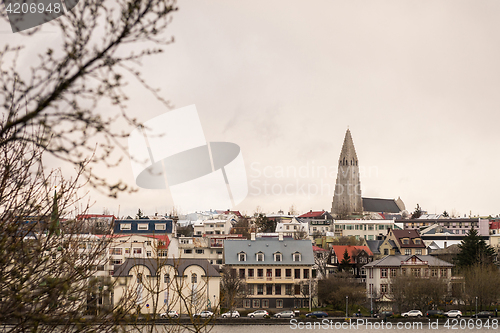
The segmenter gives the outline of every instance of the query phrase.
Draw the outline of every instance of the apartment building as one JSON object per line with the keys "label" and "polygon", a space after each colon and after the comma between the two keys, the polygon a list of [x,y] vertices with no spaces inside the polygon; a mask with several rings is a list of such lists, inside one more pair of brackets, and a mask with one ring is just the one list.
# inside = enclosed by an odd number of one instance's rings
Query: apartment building
{"label": "apartment building", "polygon": [[275,309],[308,307],[313,297],[310,292],[314,286],[315,282],[313,275],[314,258],[311,240],[304,240],[284,239],[282,235],[272,238],[256,238],[253,233],[250,240],[226,240],[224,244],[225,248],[225,265],[235,271],[241,279],[245,281],[247,288],[246,297],[239,300],[239,307],[250,309],[268,308]]}

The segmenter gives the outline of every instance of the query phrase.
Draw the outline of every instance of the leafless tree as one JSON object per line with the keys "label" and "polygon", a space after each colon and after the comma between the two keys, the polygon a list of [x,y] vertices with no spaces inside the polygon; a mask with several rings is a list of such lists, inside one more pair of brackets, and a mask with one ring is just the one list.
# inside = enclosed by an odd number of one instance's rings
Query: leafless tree
{"label": "leafless tree", "polygon": [[245,297],[246,288],[246,284],[244,280],[239,277],[236,270],[229,267],[224,267],[222,272],[222,276],[221,285],[223,297],[223,301],[226,307],[231,311],[233,311],[236,305],[238,298]]}
{"label": "leafless tree", "polygon": [[448,279],[444,278],[433,278],[408,275],[399,275],[395,277],[391,277],[390,288],[390,294],[396,305],[399,311],[407,310],[416,308],[422,310],[423,312],[436,307],[443,303],[448,295]]}

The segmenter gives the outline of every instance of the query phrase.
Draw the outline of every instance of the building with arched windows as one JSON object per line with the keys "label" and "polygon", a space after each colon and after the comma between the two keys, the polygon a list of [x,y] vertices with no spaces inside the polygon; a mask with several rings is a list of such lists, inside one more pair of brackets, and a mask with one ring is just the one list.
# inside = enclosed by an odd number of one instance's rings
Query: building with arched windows
{"label": "building with arched windows", "polygon": [[220,273],[205,259],[178,259],[156,258],[129,258],[115,270],[113,276],[116,280],[113,292],[113,299],[114,305],[124,301],[131,313],[152,314],[158,314],[174,310],[181,314],[187,314],[191,315],[206,310],[216,311],[219,307],[220,287]]}

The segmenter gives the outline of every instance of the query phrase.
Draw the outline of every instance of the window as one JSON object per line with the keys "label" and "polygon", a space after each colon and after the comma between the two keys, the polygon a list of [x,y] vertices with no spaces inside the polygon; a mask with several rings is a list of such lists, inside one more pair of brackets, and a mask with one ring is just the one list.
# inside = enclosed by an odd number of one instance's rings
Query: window
{"label": "window", "polygon": [[303,269],[303,277],[304,279],[308,279],[309,277],[309,269]]}
{"label": "window", "polygon": [[274,261],[279,262],[283,261],[282,260],[282,254],[278,252],[274,254]]}
{"label": "window", "polygon": [[248,278],[253,278],[254,276],[254,269],[248,269]]}
{"label": "window", "polygon": [[296,279],[300,279],[300,269],[295,269],[294,272],[294,278]]}
{"label": "window", "polygon": [[403,243],[404,245],[408,245],[409,243],[409,239],[403,239]]}
{"label": "window", "polygon": [[193,240],[184,238],[182,239],[180,239],[180,243],[183,244],[191,244],[191,241]]}
{"label": "window", "polygon": [[272,269],[267,269],[266,272],[266,277],[268,278],[272,278]]}
{"label": "window", "polygon": [[242,252],[241,251],[238,255],[238,259],[241,263],[242,262],[246,261],[246,253]]}
{"label": "window", "polygon": [[250,308],[251,306],[251,300],[247,299],[244,299],[243,302],[243,307],[246,308]]}
{"label": "window", "polygon": [[142,254],[142,248],[133,248],[133,254],[135,255]]}
{"label": "window", "polygon": [[292,285],[288,284],[286,285],[285,286],[285,294],[288,295],[292,295]]}
{"label": "window", "polygon": [[219,254],[223,254],[223,251],[221,250],[216,250],[216,253]]}
{"label": "window", "polygon": [[387,293],[388,291],[388,285],[386,284],[381,284],[380,287],[380,292],[383,293]]}
{"label": "window", "polygon": [[197,274],[195,273],[193,273],[191,277],[191,282],[192,284],[196,284],[197,282]]}
{"label": "window", "polygon": [[411,251],[412,253],[411,249],[405,249],[405,255],[411,255],[412,254]]}
{"label": "window", "polygon": [[396,277],[397,271],[395,268],[391,268],[390,271],[390,277]]}
{"label": "window", "polygon": [[447,270],[446,268],[441,268],[440,271],[440,275],[441,277],[445,277],[446,279],[447,275],[448,277]]}
{"label": "window", "polygon": [[263,269],[257,269],[257,278],[263,278]]}
{"label": "window", "polygon": [[416,277],[420,277],[421,273],[421,272],[420,268],[412,268],[411,270],[411,274]]}
{"label": "window", "polygon": [[260,300],[258,299],[254,299],[253,302],[253,308],[260,308]]}
{"label": "window", "polygon": [[262,300],[262,308],[269,308],[269,300]]}
{"label": "window", "polygon": [[384,255],[388,255],[389,253],[389,249],[385,248],[384,251]]}
{"label": "window", "polygon": [[281,295],[281,286],[280,284],[276,284],[275,287],[275,295]]}
{"label": "window", "polygon": [[292,271],[291,269],[287,269],[285,270],[286,276],[285,274],[286,278],[291,278],[292,276]]}
{"label": "window", "polygon": [[368,272],[369,270],[369,278],[372,279],[373,279],[373,268],[369,268]]}
{"label": "window", "polygon": [[387,268],[381,268],[380,273],[381,271],[381,278],[387,278]]}
{"label": "window", "polygon": [[110,248],[110,255],[122,255],[122,248]]}
{"label": "window", "polygon": [[419,239],[415,239],[414,242],[416,244],[421,244],[421,240]]}
{"label": "window", "polygon": [[147,253],[146,251],[147,257],[151,257],[152,255],[151,251],[147,251]]}
{"label": "window", "polygon": [[416,249],[415,252],[416,255],[422,255],[422,249]]}
{"label": "window", "polygon": [[184,254],[192,254],[192,249],[184,249]]}
{"label": "window", "polygon": [[159,251],[158,252],[158,256],[161,257],[167,257],[168,255],[168,250],[161,250]]}
{"label": "window", "polygon": [[266,295],[272,295],[273,293],[273,286],[271,284],[267,284],[266,287]]}
{"label": "window", "polygon": [[140,223],[139,225],[138,223],[138,230],[148,230],[148,224],[144,223]]}
{"label": "window", "polygon": [[264,254],[261,252],[260,252],[256,254],[256,261],[259,262],[264,261]]}
{"label": "window", "polygon": [[196,249],[196,254],[204,254],[204,250],[202,249]]}
{"label": "window", "polygon": [[436,268],[432,268],[434,269],[431,269],[431,277],[437,277],[438,275],[438,270]]}
{"label": "window", "polygon": [[301,261],[301,254],[298,252],[297,252],[293,254],[293,261]]}
{"label": "window", "polygon": [[301,288],[300,287],[302,286],[298,285],[294,285],[294,295],[300,295],[300,290]]}
{"label": "window", "polygon": [[[147,241],[144,243],[148,246],[151,246],[151,241]],[[159,245],[163,245],[165,244],[161,244]]]}
{"label": "window", "polygon": [[120,224],[120,230],[131,230],[131,224],[129,223],[123,223],[125,224]]}
{"label": "window", "polygon": [[308,297],[309,293],[309,285],[303,285],[302,288],[302,293],[303,295],[307,295]]}
{"label": "window", "polygon": [[252,284],[248,284],[247,287],[247,294],[250,295],[254,295],[254,285]]}
{"label": "window", "polygon": [[281,279],[281,269],[275,269],[275,278],[277,279]]}
{"label": "window", "polygon": [[120,259],[112,259],[111,262],[112,265],[120,265],[122,264],[122,260]]}
{"label": "window", "polygon": [[125,248],[125,254],[130,254],[130,248]]}
{"label": "window", "polygon": [[168,283],[166,284],[170,283],[170,276],[169,274],[165,274],[164,277],[164,283]]}
{"label": "window", "polygon": [[155,226],[155,230],[166,230],[166,224],[161,223],[160,225],[160,223],[156,223]]}
{"label": "window", "polygon": [[245,279],[245,269],[239,269],[239,278],[241,279]]}
{"label": "window", "polygon": [[277,301],[276,299],[276,307],[279,308],[283,308],[283,301],[282,299],[278,299]]}
{"label": "window", "polygon": [[264,286],[262,284],[258,284],[257,287],[257,295],[263,295],[264,293]]}

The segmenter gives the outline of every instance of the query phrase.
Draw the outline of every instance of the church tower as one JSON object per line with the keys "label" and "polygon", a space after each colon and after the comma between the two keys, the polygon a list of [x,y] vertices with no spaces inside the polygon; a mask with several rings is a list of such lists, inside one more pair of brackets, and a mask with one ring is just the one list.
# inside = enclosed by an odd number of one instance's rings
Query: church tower
{"label": "church tower", "polygon": [[338,218],[346,218],[350,215],[361,215],[363,211],[361,192],[359,173],[358,161],[350,130],[347,129],[344,140],[338,164],[338,171],[332,205],[331,214]]}

